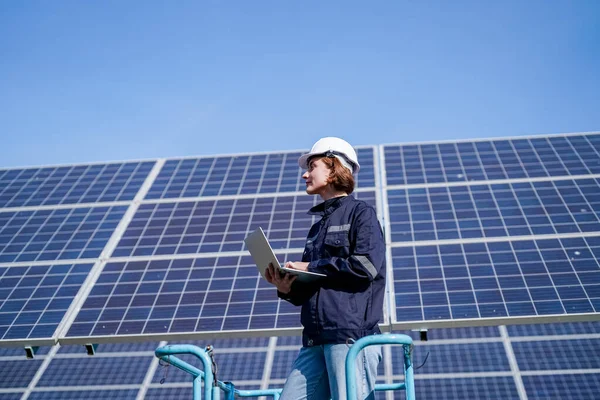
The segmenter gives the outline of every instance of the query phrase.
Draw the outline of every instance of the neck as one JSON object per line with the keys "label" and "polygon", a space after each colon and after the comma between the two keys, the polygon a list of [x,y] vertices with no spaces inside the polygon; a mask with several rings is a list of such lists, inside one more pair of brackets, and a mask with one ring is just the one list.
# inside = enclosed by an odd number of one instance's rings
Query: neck
{"label": "neck", "polygon": [[322,191],[324,192],[319,193],[320,197],[325,201],[335,197],[347,196],[348,194],[342,191],[338,191],[329,186]]}

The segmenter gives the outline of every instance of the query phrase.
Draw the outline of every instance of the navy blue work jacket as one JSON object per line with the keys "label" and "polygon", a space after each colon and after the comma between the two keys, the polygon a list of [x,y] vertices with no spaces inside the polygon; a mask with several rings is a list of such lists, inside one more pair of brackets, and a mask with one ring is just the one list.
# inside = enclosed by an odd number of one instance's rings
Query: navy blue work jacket
{"label": "navy blue work jacket", "polygon": [[363,201],[357,200],[352,196],[344,196],[328,200],[310,209],[309,214],[322,216],[321,220],[313,225],[309,232],[302,260],[309,263],[308,271],[326,274],[326,278],[310,283],[294,282],[289,293],[285,294],[278,292],[279,297],[301,307],[301,320],[303,327],[303,346],[346,343],[347,339],[357,339],[369,335],[379,333],[378,323],[382,318],[386,270],[384,237],[374,208]]}

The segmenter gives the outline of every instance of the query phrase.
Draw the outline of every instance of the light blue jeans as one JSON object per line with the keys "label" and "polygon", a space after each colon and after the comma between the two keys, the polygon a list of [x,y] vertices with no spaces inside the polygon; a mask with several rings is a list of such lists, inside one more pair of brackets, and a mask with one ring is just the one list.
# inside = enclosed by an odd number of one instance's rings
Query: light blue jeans
{"label": "light blue jeans", "polygon": [[[300,352],[293,365],[292,370],[285,383],[280,400],[323,400],[327,399],[340,400],[346,400],[345,362],[349,347],[345,344],[331,344],[301,348]],[[374,400],[374,391],[377,373],[377,367],[381,359],[381,346],[368,346],[361,351],[356,360],[356,366],[355,370],[358,395],[359,400]]]}

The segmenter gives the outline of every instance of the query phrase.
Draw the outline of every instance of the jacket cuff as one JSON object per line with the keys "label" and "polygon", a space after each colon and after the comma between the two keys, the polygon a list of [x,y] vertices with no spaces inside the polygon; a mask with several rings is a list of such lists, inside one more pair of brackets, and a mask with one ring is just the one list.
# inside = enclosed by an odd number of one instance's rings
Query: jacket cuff
{"label": "jacket cuff", "polygon": [[315,260],[308,263],[307,270],[308,272],[319,273],[324,273],[324,272],[319,266],[319,261],[322,261],[320,260]]}
{"label": "jacket cuff", "polygon": [[280,292],[278,289],[277,292],[278,297],[284,300],[289,301],[292,299],[291,292],[287,293]]}

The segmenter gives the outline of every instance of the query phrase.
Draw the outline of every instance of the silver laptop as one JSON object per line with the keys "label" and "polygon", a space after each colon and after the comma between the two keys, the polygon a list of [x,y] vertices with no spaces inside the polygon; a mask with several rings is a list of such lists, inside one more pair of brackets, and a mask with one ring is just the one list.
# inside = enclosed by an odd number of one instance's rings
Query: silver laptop
{"label": "silver laptop", "polygon": [[245,238],[244,241],[261,275],[265,278],[265,272],[270,262],[271,263],[282,272],[298,276],[297,280],[304,282],[308,282],[320,279],[327,276],[323,274],[286,268],[282,267],[278,261],[267,239],[264,234],[263,230],[259,227]]}

